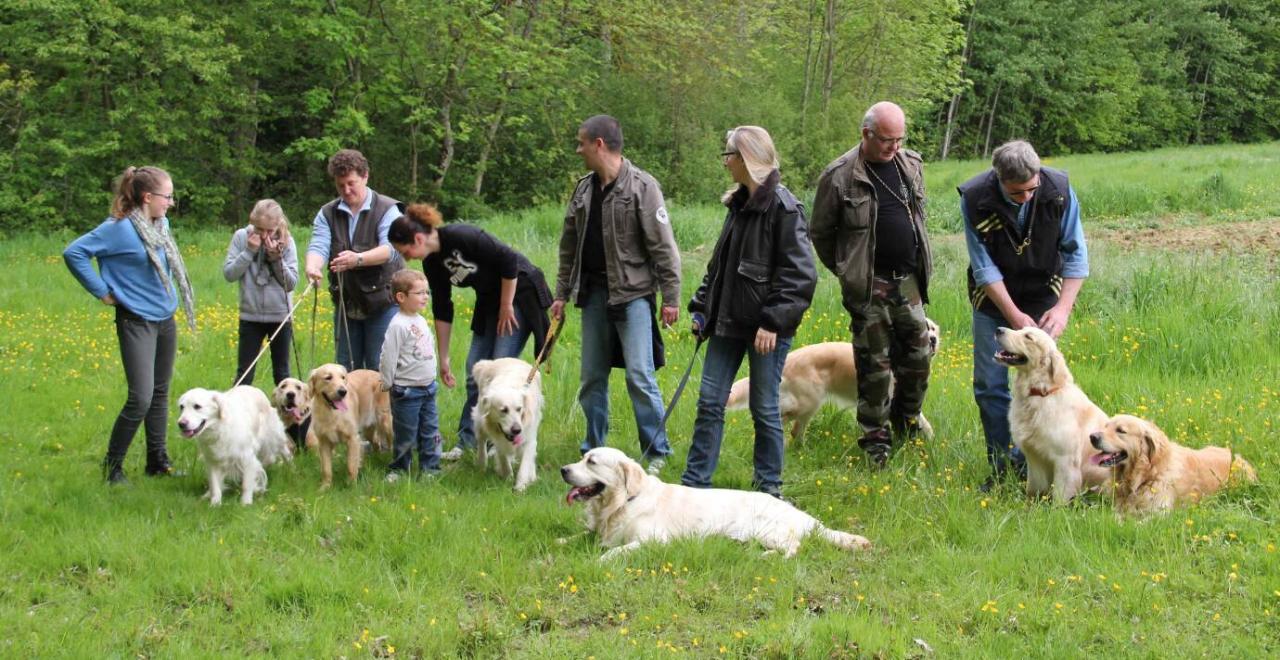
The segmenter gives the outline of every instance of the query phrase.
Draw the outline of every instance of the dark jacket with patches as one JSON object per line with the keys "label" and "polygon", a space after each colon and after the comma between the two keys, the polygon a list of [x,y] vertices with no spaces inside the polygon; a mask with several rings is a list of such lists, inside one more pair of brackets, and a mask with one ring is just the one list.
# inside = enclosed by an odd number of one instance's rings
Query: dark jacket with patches
{"label": "dark jacket with patches", "polygon": [[729,210],[703,280],[688,306],[689,312],[703,314],[706,319],[704,334],[750,339],[760,327],[784,337],[793,337],[813,298],[817,277],[803,207],[789,191],[779,183],[779,174],[775,169],[748,199],[748,188],[741,186],[724,200]]}
{"label": "dark jacket with patches", "polygon": [[[871,301],[874,272],[876,240],[875,230],[878,207],[874,186],[867,175],[860,143],[827,166],[818,181],[812,216],[813,243],[819,259],[840,281],[846,307],[865,305]],[[922,300],[928,303],[928,285],[932,272],[932,256],[926,228],[925,205],[926,201],[921,156],[913,151],[901,148],[893,158],[905,175],[911,202],[911,215],[919,246],[919,256],[916,274]]]}
{"label": "dark jacket with patches", "polygon": [[[360,267],[343,273],[328,272],[329,287],[335,306],[345,301],[346,313],[352,319],[364,319],[376,314],[393,304],[390,281],[393,274],[404,267],[404,261],[396,251],[391,250],[391,258],[383,264]],[[331,238],[329,255],[337,255],[343,251],[365,252],[379,246],[378,225],[380,220],[392,206],[404,208],[400,202],[390,197],[370,191],[375,197],[370,209],[362,214],[363,222],[357,222],[354,237],[349,238],[350,215],[338,208],[341,198],[335,199],[321,208],[321,213],[329,225]]]}
{"label": "dark jacket with patches", "polygon": [[[1017,219],[1019,208],[1004,199],[994,169],[978,175],[958,187],[971,227],[1004,277],[1003,282],[1014,304],[1025,314],[1037,319],[1057,302],[1061,291],[1063,262],[1060,250],[1062,218],[1069,199],[1069,181],[1066,172],[1042,166],[1039,187],[1030,199],[1025,231],[1018,231]],[[967,275],[970,300],[975,308],[998,319],[1004,315],[976,284],[971,265]]]}

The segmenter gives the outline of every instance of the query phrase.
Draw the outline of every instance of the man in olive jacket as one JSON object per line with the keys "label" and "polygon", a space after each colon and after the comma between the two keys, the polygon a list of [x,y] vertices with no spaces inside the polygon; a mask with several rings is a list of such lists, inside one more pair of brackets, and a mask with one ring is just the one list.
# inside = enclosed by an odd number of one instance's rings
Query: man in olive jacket
{"label": "man in olive jacket", "polygon": [[925,192],[920,154],[900,148],[907,130],[903,110],[889,101],[872,105],[863,118],[860,143],[830,164],[820,176],[810,224],[812,239],[819,259],[840,281],[845,309],[850,313],[858,388],[857,418],[863,432],[859,442],[876,468],[888,462],[895,436],[909,439],[918,436],[932,354],[924,308],[932,265],[925,220]]}
{"label": "man in olive jacket", "polygon": [[654,339],[658,330],[654,321],[655,291],[662,294],[661,319],[667,326],[677,321],[681,282],[681,261],[660,187],[654,178],[621,156],[622,132],[617,120],[604,114],[588,118],[578,130],[578,152],[591,172],[579,180],[566,212],[560,244],[560,263],[551,315],[560,318],[566,301],[572,300],[582,311],[581,385],[578,396],[588,423],[581,451],[605,445],[609,416],[608,380],[614,351],[620,352],[625,363],[627,388],[633,406],[641,451],[652,475],[660,471],[671,451],[662,423],[664,408],[655,373]]}

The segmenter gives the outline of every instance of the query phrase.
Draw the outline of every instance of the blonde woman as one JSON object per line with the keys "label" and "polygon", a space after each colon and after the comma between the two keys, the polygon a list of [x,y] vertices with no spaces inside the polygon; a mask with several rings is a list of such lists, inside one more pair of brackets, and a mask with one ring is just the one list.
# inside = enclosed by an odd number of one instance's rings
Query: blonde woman
{"label": "blonde woman", "polygon": [[[129,167],[115,180],[115,194],[110,216],[98,227],[73,241],[62,254],[70,271],[91,295],[115,309],[115,323],[128,389],[127,400],[114,423],[104,464],[104,476],[109,484],[127,484],[122,462],[139,426],[145,423],[147,476],[174,476],[166,445],[168,393],[176,354],[176,326],[173,315],[181,302],[190,328],[195,329],[194,298],[183,260],[169,230],[167,211],[174,206],[174,186],[170,175],[158,167]],[[97,271],[91,261],[97,260]]]}
{"label": "blonde woman", "polygon": [[803,209],[796,199],[780,182],[777,154],[770,135],[761,127],[741,126],[728,132],[723,158],[725,167],[735,184],[721,199],[729,210],[702,283],[689,304],[694,333],[708,340],[692,441],[682,482],[686,486],[708,488],[716,468],[723,433],[725,404],[738,369],[744,357],[749,361],[750,377],[749,407],[754,421],[755,437],[753,487],[781,498],[784,441],[778,400],[781,375],[793,336],[813,296],[817,278]]}
{"label": "blonde woman", "polygon": [[[296,245],[288,230],[288,221],[279,203],[271,199],[263,199],[256,203],[249,216],[249,225],[238,229],[231,239],[223,266],[223,274],[228,282],[239,282],[239,292],[238,363],[234,383],[244,376],[243,385],[253,385],[255,369],[250,368],[264,341],[288,318],[292,303],[292,294],[299,277]],[[290,376],[289,350],[292,338],[292,322],[285,324],[270,345],[274,385]]]}

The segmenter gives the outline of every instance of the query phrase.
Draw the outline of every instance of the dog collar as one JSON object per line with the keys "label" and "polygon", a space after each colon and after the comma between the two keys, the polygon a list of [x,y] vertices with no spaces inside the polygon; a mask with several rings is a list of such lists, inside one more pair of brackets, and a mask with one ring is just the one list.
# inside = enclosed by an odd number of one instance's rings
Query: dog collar
{"label": "dog collar", "polygon": [[1046,390],[1034,387],[1029,388],[1029,394],[1035,396],[1046,397],[1060,390],[1063,386],[1058,386]]}

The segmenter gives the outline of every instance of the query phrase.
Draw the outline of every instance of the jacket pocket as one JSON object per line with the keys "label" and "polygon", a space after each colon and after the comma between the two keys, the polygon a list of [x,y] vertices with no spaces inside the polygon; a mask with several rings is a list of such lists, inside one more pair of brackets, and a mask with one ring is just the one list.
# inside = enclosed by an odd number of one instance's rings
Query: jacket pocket
{"label": "jacket pocket", "polygon": [[753,324],[758,323],[759,316],[770,287],[770,269],[768,263],[750,259],[743,259],[739,263],[736,271],[741,281],[741,286],[735,287],[732,315],[735,319],[745,323]]}
{"label": "jacket pocket", "polygon": [[871,196],[845,195],[842,199],[842,221],[845,228],[853,230],[865,230],[869,228],[871,223]]}

